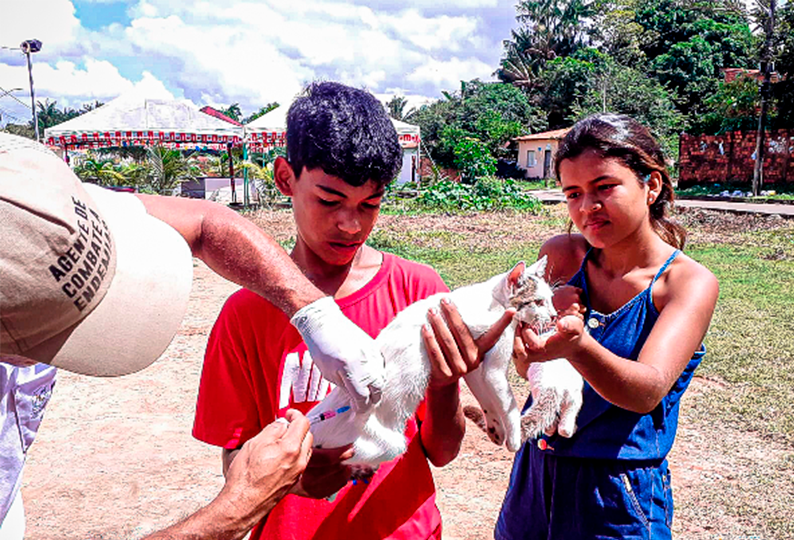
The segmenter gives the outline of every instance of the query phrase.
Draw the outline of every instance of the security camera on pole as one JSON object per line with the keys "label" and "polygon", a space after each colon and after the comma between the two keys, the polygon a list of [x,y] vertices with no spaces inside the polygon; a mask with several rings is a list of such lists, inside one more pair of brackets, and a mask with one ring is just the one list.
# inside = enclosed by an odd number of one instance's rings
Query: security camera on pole
{"label": "security camera on pole", "polygon": [[36,140],[40,140],[38,120],[35,98],[32,71],[31,54],[39,52],[42,45],[41,41],[34,39],[23,41],[20,45],[20,49],[26,56],[29,75],[30,88],[34,127]]}

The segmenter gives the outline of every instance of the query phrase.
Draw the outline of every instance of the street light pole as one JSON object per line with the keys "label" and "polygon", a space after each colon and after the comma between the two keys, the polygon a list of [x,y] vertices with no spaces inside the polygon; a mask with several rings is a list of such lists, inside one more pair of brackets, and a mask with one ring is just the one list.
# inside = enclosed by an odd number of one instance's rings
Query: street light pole
{"label": "street light pole", "polygon": [[20,47],[22,51],[26,56],[29,75],[29,79],[31,99],[31,103],[33,115],[34,126],[36,141],[40,141],[40,137],[37,110],[35,100],[35,96],[32,71],[31,53],[35,53],[41,51],[41,42],[38,40],[32,39],[34,40],[27,40],[21,43]]}

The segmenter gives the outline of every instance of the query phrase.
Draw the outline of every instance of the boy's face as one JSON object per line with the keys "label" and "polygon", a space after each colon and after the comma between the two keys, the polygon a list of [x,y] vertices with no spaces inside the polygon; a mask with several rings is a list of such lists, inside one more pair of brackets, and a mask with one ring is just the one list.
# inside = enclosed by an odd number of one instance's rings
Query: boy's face
{"label": "boy's face", "polygon": [[284,158],[278,158],[274,170],[277,184],[282,193],[292,198],[293,210],[298,232],[298,244],[295,249],[307,249],[327,264],[341,266],[350,264],[358,250],[368,237],[378,216],[384,189],[371,180],[359,188],[352,186],[341,179],[327,174],[320,168],[309,170],[304,168],[299,178],[295,177],[291,167]]}

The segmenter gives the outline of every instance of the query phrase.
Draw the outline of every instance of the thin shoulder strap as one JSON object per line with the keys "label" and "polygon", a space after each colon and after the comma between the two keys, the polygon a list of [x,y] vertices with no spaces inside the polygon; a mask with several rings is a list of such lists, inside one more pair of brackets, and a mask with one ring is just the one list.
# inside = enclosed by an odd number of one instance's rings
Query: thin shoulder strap
{"label": "thin shoulder strap", "polygon": [[665,271],[669,266],[681,252],[679,249],[676,249],[666,261],[656,274],[651,283],[651,287]]}
{"label": "thin shoulder strap", "polygon": [[594,248],[590,246],[582,260],[579,270],[579,272],[584,273],[585,271],[585,266]]}

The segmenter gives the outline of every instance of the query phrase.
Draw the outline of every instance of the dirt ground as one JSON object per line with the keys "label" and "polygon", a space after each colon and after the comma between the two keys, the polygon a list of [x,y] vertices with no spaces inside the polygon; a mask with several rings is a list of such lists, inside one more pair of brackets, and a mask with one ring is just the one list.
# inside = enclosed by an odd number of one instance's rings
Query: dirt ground
{"label": "dirt ground", "polygon": [[[203,353],[207,335],[226,297],[238,287],[214,275],[201,263],[196,263],[191,301],[180,331],[162,358],[143,372],[114,380],[86,379],[62,371],[37,439],[30,452],[23,487],[28,527],[27,538],[39,540],[58,539],[107,539],[136,538],[170,524],[208,502],[221,488],[220,450],[194,440],[190,434]],[[675,536],[679,539],[746,538],[764,532],[712,508],[701,496],[705,483],[730,482],[737,469],[752,467],[752,460],[765,460],[786,450],[742,432],[712,434],[687,423],[687,407],[693,394],[721,390],[720,383],[696,379],[683,402],[682,423],[674,450],[670,456],[676,500]],[[460,455],[451,465],[434,471],[438,487],[438,503],[445,525],[446,540],[490,539],[508,479],[513,455],[495,446],[470,422]],[[460,229],[481,240],[478,230],[498,230],[502,236],[528,232],[514,228],[511,218],[476,217],[460,222]],[[287,213],[261,215],[255,219],[282,240],[293,233]],[[431,218],[396,219],[386,215],[380,226],[432,231]],[[725,440],[733,441],[740,452],[725,452]],[[463,404],[473,404],[472,398],[465,392]],[[526,393],[516,389],[521,399]]]}

